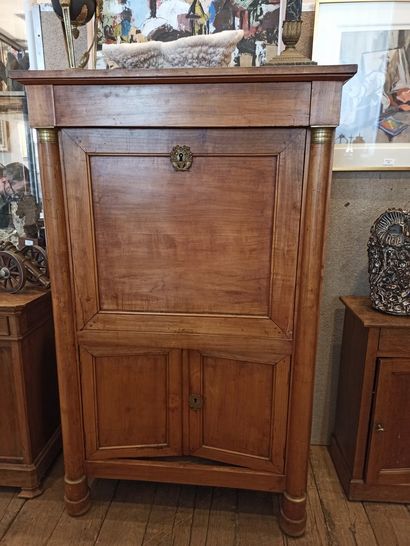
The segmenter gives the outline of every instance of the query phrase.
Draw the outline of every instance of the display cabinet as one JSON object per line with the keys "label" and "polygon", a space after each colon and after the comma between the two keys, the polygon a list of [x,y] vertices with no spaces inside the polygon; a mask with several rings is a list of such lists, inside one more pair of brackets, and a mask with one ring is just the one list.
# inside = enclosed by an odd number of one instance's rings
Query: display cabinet
{"label": "display cabinet", "polygon": [[354,74],[355,67],[296,67],[242,69],[30,72],[14,76],[27,87],[30,125],[38,130],[57,345],[65,466],[65,496],[68,513],[79,516],[89,508],[88,480],[91,476],[237,487],[282,493],[281,524],[285,533],[302,535],[306,520],[306,488],[324,232],[331,171],[334,127],[338,124],[342,84]]}
{"label": "display cabinet", "polygon": [[372,309],[369,298],[348,296],[341,299],[346,307],[345,315],[336,418],[330,452],[343,487],[349,500],[364,500],[410,502],[410,317],[400,317],[385,314]]}

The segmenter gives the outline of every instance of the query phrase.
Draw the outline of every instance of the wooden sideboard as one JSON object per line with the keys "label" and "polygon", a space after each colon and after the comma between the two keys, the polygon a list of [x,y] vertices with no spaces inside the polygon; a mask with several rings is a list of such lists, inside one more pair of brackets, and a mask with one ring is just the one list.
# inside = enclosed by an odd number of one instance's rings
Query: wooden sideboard
{"label": "wooden sideboard", "polygon": [[31,498],[41,494],[41,479],[61,448],[57,379],[50,292],[28,289],[21,293],[15,294],[0,292],[0,486],[10,486],[21,487],[20,497]]}
{"label": "wooden sideboard", "polygon": [[[284,531],[294,536],[304,533],[306,518],[306,487],[324,231],[332,161],[334,127],[338,124],[342,84],[355,73],[355,66],[297,67],[246,69],[29,72],[14,75],[26,85],[30,123],[38,132],[56,331],[65,464],[66,506],[71,515],[80,515],[90,507],[87,480],[90,476],[200,484],[282,492],[281,524]],[[175,170],[170,157],[175,146],[189,146],[193,163],[188,170]]]}
{"label": "wooden sideboard", "polygon": [[349,499],[360,500],[410,502],[410,317],[391,316],[372,309],[369,298],[350,296],[341,298],[346,307],[335,428],[332,438],[330,452],[342,484]]}

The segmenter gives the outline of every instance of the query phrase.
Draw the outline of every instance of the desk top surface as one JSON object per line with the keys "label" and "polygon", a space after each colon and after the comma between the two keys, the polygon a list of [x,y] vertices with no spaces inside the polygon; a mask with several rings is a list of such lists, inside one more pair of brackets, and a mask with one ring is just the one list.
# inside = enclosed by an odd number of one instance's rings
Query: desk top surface
{"label": "desk top surface", "polygon": [[228,83],[278,81],[346,81],[356,73],[357,65],[332,65],[328,66],[308,65],[288,65],[286,66],[269,66],[246,68],[235,67],[217,68],[191,68],[131,70],[123,69],[101,70],[85,70],[77,69],[53,71],[42,70],[12,71],[10,77],[26,85],[78,85],[125,84],[170,83]]}

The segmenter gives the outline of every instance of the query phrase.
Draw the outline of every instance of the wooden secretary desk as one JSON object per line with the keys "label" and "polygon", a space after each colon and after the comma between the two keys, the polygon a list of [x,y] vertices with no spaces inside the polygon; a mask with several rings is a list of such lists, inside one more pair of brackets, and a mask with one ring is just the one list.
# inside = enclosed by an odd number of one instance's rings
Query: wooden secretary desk
{"label": "wooden secretary desk", "polygon": [[303,534],[306,518],[306,483],[326,205],[330,182],[334,127],[338,124],[342,84],[355,72],[355,66],[299,67],[244,69],[31,72],[14,74],[27,88],[30,125],[37,128],[53,292],[65,465],[65,500],[70,515],[82,515],[90,505],[87,479],[92,476],[245,488],[282,493],[281,524],[284,531],[295,536]]}

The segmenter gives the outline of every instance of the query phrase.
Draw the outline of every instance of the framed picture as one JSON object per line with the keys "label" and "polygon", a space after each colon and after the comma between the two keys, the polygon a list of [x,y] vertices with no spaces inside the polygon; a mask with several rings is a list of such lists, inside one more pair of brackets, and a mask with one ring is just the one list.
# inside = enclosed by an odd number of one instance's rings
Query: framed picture
{"label": "framed picture", "polygon": [[343,88],[341,119],[336,135],[334,170],[382,170],[386,169],[409,170],[410,164],[410,1],[353,0],[349,2],[336,0],[317,0],[312,58],[320,64],[358,64],[358,72]]}
{"label": "framed picture", "polygon": [[9,141],[10,137],[9,132],[9,122],[5,120],[0,120],[0,152],[9,152],[10,148],[10,144]]}
{"label": "framed picture", "polygon": [[[101,50],[102,43],[125,43],[151,41],[171,41],[180,38],[200,34],[210,34],[225,30],[240,29],[244,30],[244,36],[233,55],[232,65],[243,66],[259,66],[278,54],[278,44],[280,43],[281,23],[285,8],[284,0],[126,0],[103,0],[98,49]],[[106,68],[102,64],[102,56],[100,52],[97,56],[97,68]]]}

